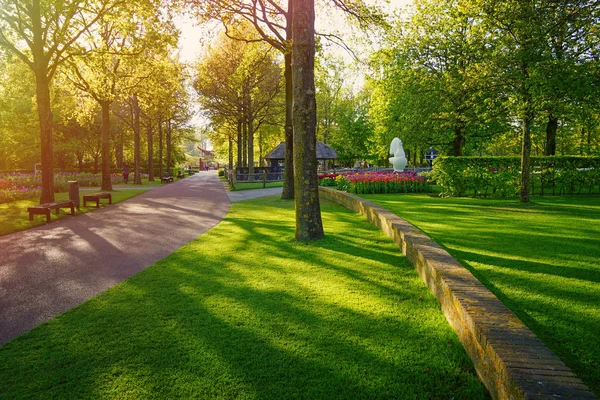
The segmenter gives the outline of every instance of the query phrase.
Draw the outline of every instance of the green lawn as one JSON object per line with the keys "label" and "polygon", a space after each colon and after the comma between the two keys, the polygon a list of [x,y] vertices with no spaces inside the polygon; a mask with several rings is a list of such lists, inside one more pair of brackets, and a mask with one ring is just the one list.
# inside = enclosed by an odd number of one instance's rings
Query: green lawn
{"label": "green lawn", "polygon": [[319,399],[392,399],[480,399],[489,396],[476,377],[471,363],[441,312],[437,302],[392,242],[362,217],[335,204],[322,204],[326,239],[306,244],[294,242],[293,202],[273,197],[234,203],[228,216],[216,227],[163,260],[103,294],[0,347],[0,398],[145,398],[168,399],[178,398],[267,399],[294,398]]}
{"label": "green lawn", "polygon": [[[246,190],[256,189],[260,189],[264,188],[263,182],[259,182],[245,183],[236,182],[235,185],[235,191]],[[283,187],[283,181],[279,181],[277,182],[267,182],[266,184],[266,188],[279,187]]]}
{"label": "green lawn", "polygon": [[600,394],[600,196],[560,197],[532,197],[533,205],[523,206],[513,199],[436,198],[424,195],[363,195],[365,197],[398,214],[421,229],[442,245],[468,268],[512,310],[568,365],[573,369],[596,394]]}
{"label": "green lawn", "polygon": [[[15,232],[46,224],[46,217],[43,215],[34,215],[33,221],[29,221],[29,215],[27,211],[27,207],[39,204],[39,198],[23,200],[8,203],[0,204],[0,235],[4,235]],[[132,189],[128,190],[118,190],[112,192],[113,196],[112,201],[115,203],[131,198],[144,192],[143,190],[137,189]],[[70,218],[70,209],[61,209],[58,216],[52,210],[51,219],[52,221],[69,216]],[[88,203],[89,207],[81,207],[80,211],[75,211],[76,215],[95,210],[95,203]],[[68,199],[68,193],[55,193],[56,200],[64,200]],[[83,189],[79,191],[81,196],[86,193]],[[106,204],[107,200],[103,200],[100,204]]]}

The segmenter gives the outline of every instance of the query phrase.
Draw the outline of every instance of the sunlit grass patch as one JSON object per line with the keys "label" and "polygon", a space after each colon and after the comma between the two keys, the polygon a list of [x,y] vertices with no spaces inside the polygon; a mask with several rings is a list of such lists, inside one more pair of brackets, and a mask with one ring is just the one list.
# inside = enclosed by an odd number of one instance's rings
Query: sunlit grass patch
{"label": "sunlit grass patch", "polygon": [[369,199],[398,214],[427,233],[467,267],[537,334],[596,394],[600,394],[600,196],[532,197],[532,204],[522,205],[513,199],[438,198],[427,196],[364,195]]}
{"label": "sunlit grass patch", "polygon": [[[46,217],[43,215],[34,215],[33,221],[29,221],[28,207],[38,205],[40,200],[36,198],[37,199],[21,200],[3,204],[0,204],[0,235],[4,235],[15,232],[46,224]],[[133,190],[118,190],[112,192],[112,202],[117,203],[143,193],[145,191],[132,189]],[[58,215],[52,210],[51,221],[70,216],[70,209],[61,209]],[[96,209],[95,204],[88,203],[89,207],[83,207],[83,202],[79,211],[76,210],[76,214],[92,211]],[[55,200],[66,200],[69,198],[68,193],[55,193]],[[81,190],[80,195],[82,196],[88,192]],[[101,203],[105,205],[106,201]]]}
{"label": "sunlit grass patch", "polygon": [[414,270],[389,239],[356,214],[331,203],[322,204],[326,239],[305,244],[294,242],[293,202],[280,200],[276,197],[234,203],[229,214],[218,226],[165,259],[105,293],[39,327],[0,348],[0,398],[37,396],[91,398],[119,397],[124,398],[325,398],[476,399],[488,396],[476,377],[471,363],[445,319],[435,298],[430,294]]}

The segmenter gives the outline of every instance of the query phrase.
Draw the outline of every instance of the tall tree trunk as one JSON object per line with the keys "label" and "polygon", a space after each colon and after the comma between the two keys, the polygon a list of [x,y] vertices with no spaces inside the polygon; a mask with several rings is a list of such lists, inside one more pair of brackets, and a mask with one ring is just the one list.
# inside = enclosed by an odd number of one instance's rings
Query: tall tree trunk
{"label": "tall tree trunk", "polygon": [[254,181],[254,132],[253,119],[251,115],[249,115],[248,118],[248,165],[250,177],[249,175],[249,181]]}
{"label": "tall tree trunk", "polygon": [[530,164],[531,142],[531,125],[533,120],[533,116],[527,112],[522,120],[523,135],[521,161],[521,182],[520,201],[523,203],[529,203],[530,199]]}
{"label": "tall tree trunk", "polygon": [[102,145],[102,169],[101,190],[106,191],[112,191],[110,160],[110,101],[103,101],[100,103],[102,112],[101,139]]}
{"label": "tall tree trunk", "polygon": [[159,140],[159,174],[161,178],[164,177],[163,164],[163,135],[162,126],[163,122],[160,118],[158,122]]}
{"label": "tall tree trunk", "polygon": [[546,129],[546,136],[545,153],[544,151],[545,156],[550,156],[556,154],[556,138],[558,123],[558,118],[551,114],[549,114]]}
{"label": "tall tree trunk", "polygon": [[32,53],[34,64],[34,69],[36,80],[36,101],[40,127],[41,159],[42,177],[40,203],[46,203],[54,201],[53,146],[52,141],[52,118],[49,85],[50,87],[50,80],[47,73],[48,67],[48,61],[44,55],[43,37],[44,33],[41,20],[41,6],[39,0],[33,0],[31,16],[33,40]]}
{"label": "tall tree trunk", "polygon": [[231,171],[233,167],[233,139],[231,134],[229,134],[228,137],[228,169]]}
{"label": "tall tree trunk", "polygon": [[172,164],[171,166],[172,158],[172,124],[171,119],[168,119],[167,124],[166,140],[167,152],[167,171],[170,176],[172,176]]}
{"label": "tall tree trunk", "polygon": [[466,141],[464,134],[464,123],[460,120],[455,124],[454,131],[454,136],[452,150],[452,156],[462,156],[462,151]]}
{"label": "tall tree trunk", "polygon": [[138,100],[137,95],[133,95],[131,98],[132,109],[133,113],[133,120],[134,142],[134,184],[142,185],[141,176],[141,172],[140,168],[141,160],[141,139],[140,116],[140,109]]}
{"label": "tall tree trunk", "polygon": [[242,154],[243,150],[242,135],[242,125],[243,123],[241,119],[239,119],[237,125],[237,162],[236,167],[239,168],[243,166],[243,161]]}
{"label": "tall tree trunk", "polygon": [[147,118],[147,124],[146,128],[147,132],[147,138],[148,160],[148,168],[149,182],[154,182],[154,178],[153,147],[153,137],[152,122],[150,118]]}
{"label": "tall tree trunk", "polygon": [[[291,64],[292,56],[289,50],[285,55],[285,93],[286,109],[285,132],[285,149],[284,172],[284,179],[281,199],[294,199],[294,178],[293,155],[294,146],[293,145],[293,123],[292,119],[293,103],[293,93],[292,68]],[[286,37],[289,42],[291,39],[291,17],[289,17],[287,22]],[[291,15],[291,5],[292,1],[288,1],[288,15]]]}
{"label": "tall tree trunk", "polygon": [[247,150],[247,122],[248,121],[244,120],[242,126],[242,166],[244,167],[248,167],[247,158],[248,153]]}
{"label": "tall tree trunk", "polygon": [[324,237],[320,208],[317,175],[316,142],[316,108],[314,74],[315,41],[314,36],[314,0],[294,0],[292,11],[293,19],[292,27],[293,47],[292,51],[293,85],[294,171],[294,181],[296,225],[295,236],[298,241],[317,239]]}
{"label": "tall tree trunk", "polygon": [[50,104],[49,83],[44,68],[36,65],[36,101],[40,125],[41,153],[41,169],[42,179],[40,200],[40,204],[45,203],[54,202],[54,183],[53,160],[52,125],[51,102]]}

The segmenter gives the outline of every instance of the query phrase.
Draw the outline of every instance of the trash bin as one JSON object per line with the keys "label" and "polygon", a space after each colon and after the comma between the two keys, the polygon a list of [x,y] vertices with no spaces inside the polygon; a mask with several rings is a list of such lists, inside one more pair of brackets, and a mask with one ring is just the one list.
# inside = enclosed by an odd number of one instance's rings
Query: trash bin
{"label": "trash bin", "polygon": [[69,193],[69,200],[73,201],[76,208],[78,209],[80,208],[80,204],[79,187],[78,181],[68,181]]}

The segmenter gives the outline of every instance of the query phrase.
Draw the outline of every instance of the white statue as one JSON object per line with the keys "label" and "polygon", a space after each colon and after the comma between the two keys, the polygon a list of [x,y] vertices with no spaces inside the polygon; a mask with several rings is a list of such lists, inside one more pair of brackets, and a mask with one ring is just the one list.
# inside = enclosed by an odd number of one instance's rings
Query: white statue
{"label": "white statue", "polygon": [[389,160],[392,164],[395,172],[402,172],[406,166],[407,161],[401,140],[395,136],[391,143],[390,150],[390,154],[394,156],[389,158]]}

